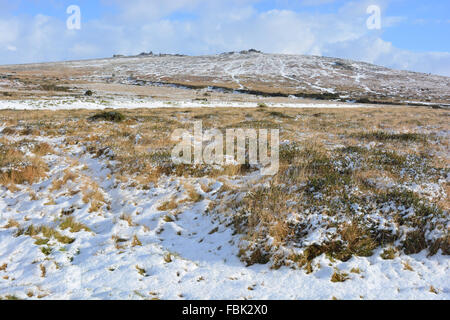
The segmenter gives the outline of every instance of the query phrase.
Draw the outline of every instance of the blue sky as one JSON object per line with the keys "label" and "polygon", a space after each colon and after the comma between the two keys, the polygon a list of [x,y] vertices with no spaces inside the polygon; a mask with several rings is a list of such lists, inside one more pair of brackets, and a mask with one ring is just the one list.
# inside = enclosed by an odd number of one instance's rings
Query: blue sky
{"label": "blue sky", "polygon": [[[116,53],[135,54],[144,51],[194,54],[211,54],[226,51],[254,48],[273,53],[308,54],[334,56],[364,61],[395,68],[440,74],[450,76],[450,1],[434,0],[425,1],[413,0],[371,0],[367,1],[321,0],[102,0],[0,0],[0,64],[4,64],[106,57]],[[82,25],[81,30],[66,30],[66,10],[69,5],[79,5]],[[365,11],[370,4],[381,7],[381,30],[369,30],[365,24],[370,15]]]}

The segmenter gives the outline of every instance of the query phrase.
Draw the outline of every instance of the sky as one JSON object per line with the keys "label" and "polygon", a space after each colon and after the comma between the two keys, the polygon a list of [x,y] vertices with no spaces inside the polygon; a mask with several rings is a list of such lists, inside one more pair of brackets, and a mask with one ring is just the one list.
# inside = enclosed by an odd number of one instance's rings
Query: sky
{"label": "sky", "polygon": [[[304,54],[337,57],[367,62],[394,68],[450,76],[450,0],[367,0],[355,1],[333,0],[71,0],[0,0],[0,64],[13,64],[110,57],[114,54],[134,55],[141,52],[176,53],[195,55],[213,54],[253,48],[269,53]],[[67,11],[68,7],[76,4],[80,10],[80,28],[73,28],[78,17]],[[366,11],[370,8],[379,8],[379,15],[374,11]]]}

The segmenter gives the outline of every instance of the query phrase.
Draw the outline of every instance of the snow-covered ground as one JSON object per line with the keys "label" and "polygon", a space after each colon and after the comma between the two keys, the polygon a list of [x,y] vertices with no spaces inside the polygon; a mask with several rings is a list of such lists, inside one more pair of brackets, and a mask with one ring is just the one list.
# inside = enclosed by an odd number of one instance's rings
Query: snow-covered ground
{"label": "snow-covered ground", "polygon": [[[16,191],[0,188],[0,297],[62,299],[324,299],[450,299],[449,258],[439,254],[427,258],[426,252],[408,256],[402,254],[393,260],[381,260],[379,250],[371,257],[354,257],[347,262],[331,261],[323,255],[314,261],[314,271],[308,275],[306,271],[284,267],[274,271],[266,265],[245,266],[237,257],[239,237],[215,215],[209,214],[208,203],[215,199],[222,182],[204,179],[165,177],[155,186],[147,190],[134,188],[110,175],[115,162],[105,157],[95,158],[79,146],[66,146],[61,138],[40,137],[40,141],[53,145],[56,153],[43,157],[49,166],[48,177],[31,186],[22,186]],[[18,221],[22,227],[45,225],[57,228],[66,215],[74,216],[76,221],[89,227],[90,231],[71,232],[67,229],[58,232],[76,240],[71,244],[62,244],[51,237],[47,245],[51,252],[43,253],[44,246],[36,244],[36,239],[26,235],[15,236],[18,227],[2,228],[11,220]],[[109,207],[106,211],[90,212],[89,203],[85,203],[80,188],[87,186],[87,193],[95,184]],[[204,199],[198,202],[182,201],[187,198],[184,186],[188,182]],[[67,174],[66,168],[76,176],[60,189],[52,190],[52,182]],[[181,203],[176,215],[159,207],[174,198]],[[330,282],[332,275],[336,270],[349,275],[345,282]],[[206,193],[199,184],[211,185]]]}
{"label": "snow-covered ground", "polygon": [[[31,184],[0,182],[0,298],[67,299],[450,299],[449,257],[443,254],[448,247],[448,181],[448,111],[429,107],[448,107],[450,78],[390,69],[353,61],[322,57],[244,52],[197,57],[161,55],[13,66],[0,66],[1,111],[0,128],[0,178],[28,165],[37,142],[48,144],[52,150],[42,157],[49,171]],[[334,205],[346,205],[341,196],[312,188],[306,193],[309,180],[293,180],[280,174],[283,195],[277,204],[285,207],[268,213],[281,221],[286,217],[299,238],[277,241],[267,231],[262,238],[250,239],[248,233],[264,227],[263,223],[239,233],[235,219],[246,218],[245,198],[270,183],[253,172],[215,176],[160,174],[155,183],[146,169],[156,165],[150,157],[160,151],[167,152],[170,129],[189,126],[193,119],[203,119],[221,130],[233,125],[280,128],[284,146],[311,145],[340,155],[339,161],[318,152],[318,164],[328,168],[338,183],[343,175],[363,181],[352,185],[345,183],[335,191],[359,198],[347,208],[337,207],[334,215],[327,211]],[[387,244],[378,242],[370,257],[352,253],[352,258],[344,262],[333,256],[333,251],[321,251],[305,264],[288,257],[309,259],[305,251],[314,245],[324,245],[340,236],[340,227],[353,222],[357,216],[367,230],[384,231],[395,239]],[[144,109],[121,111],[129,118],[120,124],[87,121],[92,114],[82,109]],[[403,245],[407,234],[419,226],[424,236],[420,254],[405,254]],[[399,205],[399,199],[378,199],[370,191],[358,189],[375,187],[379,191],[393,190],[410,191],[415,197]],[[267,264],[246,265],[244,256],[254,254],[255,243],[273,254]],[[312,153],[289,164],[283,173],[314,178],[314,173],[297,172],[299,163],[304,166],[317,150]],[[405,110],[355,102],[406,103],[428,107]],[[427,215],[415,218],[415,207],[407,204],[411,200]],[[436,205],[443,201],[443,210],[434,212],[426,202]],[[276,253],[284,253],[282,263],[275,264]],[[227,108],[258,108],[250,110],[227,112]],[[45,113],[39,110],[73,110],[68,112]],[[165,108],[195,109],[179,113]],[[389,250],[396,251],[385,260],[381,257]],[[381,132],[388,141],[377,140],[376,134]],[[433,244],[438,254],[427,256]],[[108,154],[116,151],[123,163]],[[325,201],[311,204],[315,198]],[[211,112],[200,108],[217,108]]]}
{"label": "snow-covered ground", "polygon": [[[0,110],[10,109],[15,110],[62,110],[85,109],[104,109],[108,108],[115,109],[161,108],[203,108],[207,107],[220,108],[253,108],[258,107],[258,103],[254,102],[236,102],[214,101],[166,101],[146,99],[121,99],[103,100],[63,98],[65,99],[37,100],[0,100]],[[266,103],[267,106],[275,108],[371,108],[372,106],[365,104],[332,102],[330,103],[305,103],[294,101],[291,103]]]}

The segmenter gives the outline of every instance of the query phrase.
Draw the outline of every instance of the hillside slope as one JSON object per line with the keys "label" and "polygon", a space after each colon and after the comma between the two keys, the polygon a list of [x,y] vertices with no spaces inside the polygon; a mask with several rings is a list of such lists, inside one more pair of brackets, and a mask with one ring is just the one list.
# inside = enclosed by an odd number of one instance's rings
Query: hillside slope
{"label": "hillside slope", "polygon": [[0,66],[0,91],[6,92],[1,99],[6,99],[32,91],[52,91],[70,93],[81,93],[76,86],[84,84],[115,84],[157,87],[173,87],[186,90],[193,89],[205,89],[228,94],[245,93],[262,96],[321,99],[326,100],[355,101],[365,103],[424,104],[450,105],[450,78],[446,77],[420,73],[394,70],[361,62],[333,58],[296,55],[270,54],[246,51],[239,53],[228,53],[207,56],[149,55],[92,60],[22,65]]}

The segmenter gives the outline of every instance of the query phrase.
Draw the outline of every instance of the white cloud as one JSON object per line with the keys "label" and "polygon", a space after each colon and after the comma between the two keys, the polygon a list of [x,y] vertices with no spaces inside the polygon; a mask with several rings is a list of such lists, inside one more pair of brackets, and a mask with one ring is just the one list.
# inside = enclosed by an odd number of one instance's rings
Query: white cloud
{"label": "white cloud", "polygon": [[11,18],[13,19],[0,19],[0,44],[3,44],[13,42],[18,38],[19,32],[19,22],[17,19]]}

